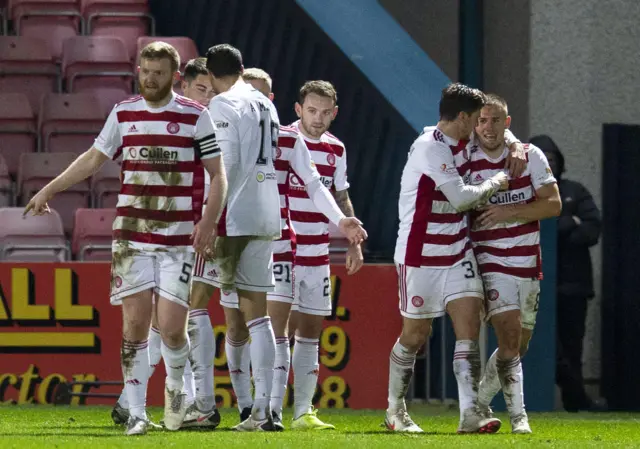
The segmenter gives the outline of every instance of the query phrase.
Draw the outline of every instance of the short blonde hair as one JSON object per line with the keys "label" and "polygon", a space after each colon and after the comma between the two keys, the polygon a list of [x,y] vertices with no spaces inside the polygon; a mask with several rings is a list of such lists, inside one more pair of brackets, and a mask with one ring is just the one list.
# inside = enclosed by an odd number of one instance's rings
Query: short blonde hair
{"label": "short blonde hair", "polygon": [[172,72],[178,71],[180,67],[180,57],[176,49],[171,45],[165,42],[159,41],[154,41],[145,46],[141,51],[140,56],[140,60],[145,59],[153,60],[162,59],[169,59],[171,63]]}
{"label": "short blonde hair", "polygon": [[266,82],[270,89],[272,89],[272,80],[267,72],[259,68],[248,68],[243,71],[242,77],[245,81],[258,80]]}
{"label": "short blonde hair", "polygon": [[497,94],[490,93],[486,95],[486,100],[484,106],[491,106],[496,107],[500,109],[504,112],[506,118],[509,114],[508,107],[506,100]]}

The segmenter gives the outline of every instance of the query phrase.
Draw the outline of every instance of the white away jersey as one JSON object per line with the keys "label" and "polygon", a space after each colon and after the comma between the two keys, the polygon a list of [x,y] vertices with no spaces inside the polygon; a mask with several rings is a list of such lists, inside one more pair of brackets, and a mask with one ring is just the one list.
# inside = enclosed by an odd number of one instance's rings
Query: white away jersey
{"label": "white away jersey", "polygon": [[[519,223],[521,222],[499,223],[490,228],[482,228],[475,219],[480,213],[475,211],[471,214],[472,224],[471,238],[481,273],[501,273],[522,278],[541,279],[541,270],[539,222]],[[536,190],[547,184],[556,182],[544,153],[535,146],[524,144],[528,163],[525,171],[519,178],[509,179],[509,189],[495,194],[489,200],[490,204],[504,205],[534,202]],[[506,146],[500,157],[493,159],[480,149],[476,148],[471,154],[471,184],[478,184],[504,170],[508,150]]]}
{"label": "white away jersey", "polygon": [[293,252],[296,242],[296,235],[290,224],[289,201],[289,176],[296,176],[306,185],[320,178],[320,175],[316,169],[302,135],[295,128],[281,126],[278,142],[277,155],[275,163],[280,199],[282,234],[282,238],[273,244],[273,262],[294,262]]}
{"label": "white away jersey", "polygon": [[[289,176],[289,208],[292,228],[295,232],[295,264],[302,266],[318,266],[329,265],[329,221],[315,206],[307,194],[304,180],[292,171]],[[343,143],[330,133],[325,132],[319,140],[311,139],[303,136],[306,145],[324,186],[330,190],[341,191],[348,189],[346,151]],[[297,130],[300,122],[294,122],[291,126]]]}
{"label": "white away jersey", "polygon": [[[274,164],[279,128],[279,118],[274,105],[270,100],[250,85],[240,81],[228,91],[218,95],[212,99],[209,105],[211,116],[217,127],[216,138],[222,152],[228,183],[227,203],[220,220],[218,230],[219,236],[255,236],[280,238],[280,220],[278,188]],[[208,174],[205,174],[206,179],[205,185],[209,183]]]}
{"label": "white away jersey", "polygon": [[425,127],[422,133],[412,145],[401,179],[401,189],[399,201],[399,212],[400,224],[394,259],[396,263],[416,267],[424,266],[436,268],[449,268],[462,262],[467,251],[472,248],[468,237],[467,216],[463,213],[458,213],[439,189],[441,185],[458,180],[461,175],[466,183],[469,178],[469,152],[467,140],[457,141],[448,137],[435,127]]}
{"label": "white away jersey", "polygon": [[122,155],[122,183],[117,205],[117,216],[114,222],[114,243],[127,245],[132,249],[152,251],[172,249],[193,250],[190,238],[195,223],[201,211],[193,203],[194,171],[200,160],[220,156],[220,150],[215,138],[215,127],[206,108],[198,103],[173,93],[172,98],[168,104],[160,108],[149,108],[142,96],[133,97],[116,105],[110,114],[102,131],[95,141],[94,147],[112,159]]}

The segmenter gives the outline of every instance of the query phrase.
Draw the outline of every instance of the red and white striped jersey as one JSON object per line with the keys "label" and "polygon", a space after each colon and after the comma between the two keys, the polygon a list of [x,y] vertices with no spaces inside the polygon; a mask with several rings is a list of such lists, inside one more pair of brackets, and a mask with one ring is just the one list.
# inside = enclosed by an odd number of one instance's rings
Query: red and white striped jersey
{"label": "red and white striped jersey", "polygon": [[[302,266],[318,266],[329,265],[329,220],[316,207],[307,194],[304,181],[295,172],[290,172],[289,179],[289,205],[291,224],[296,236],[296,245],[295,264]],[[325,132],[319,140],[311,139],[303,136],[311,157],[320,176],[322,182],[327,189],[334,191],[342,191],[348,189],[346,152],[344,144],[332,134]],[[291,127],[299,130],[299,121],[293,123]]]}
{"label": "red and white striped jersey", "polygon": [[[501,273],[522,278],[541,279],[540,226],[538,221],[526,223],[517,222],[499,223],[490,228],[483,228],[475,218],[480,212],[474,211],[471,215],[471,237],[481,273]],[[509,189],[495,194],[489,199],[489,204],[503,205],[534,202],[535,192],[544,185],[556,182],[544,153],[534,145],[524,144],[528,162],[527,167],[521,177],[509,180]],[[471,152],[471,184],[479,184],[504,169],[508,150],[505,146],[503,153],[497,158],[492,158],[479,148]]]}
{"label": "red and white striped jersey", "polygon": [[290,224],[289,203],[289,194],[290,190],[289,181],[290,176],[296,176],[306,185],[320,178],[303,137],[296,128],[281,126],[279,136],[275,165],[280,198],[282,233],[282,238],[274,243],[273,250],[273,262],[293,262],[293,250],[296,244],[296,235]]}
{"label": "red and white striped jersey", "polygon": [[396,263],[415,267],[449,268],[462,262],[466,252],[472,248],[468,235],[467,214],[458,212],[439,189],[441,185],[456,181],[462,176],[464,182],[468,182],[470,170],[468,140],[458,141],[447,136],[435,127],[425,127],[422,133],[412,145],[401,179],[401,189],[399,201],[399,213],[400,223],[394,258]]}
{"label": "red and white striped jersey", "polygon": [[110,114],[102,131],[95,141],[94,147],[112,159],[122,155],[122,183],[117,205],[117,215],[113,227],[114,243],[124,244],[132,249],[149,251],[166,250],[193,250],[190,238],[195,222],[201,212],[194,204],[193,192],[194,184],[194,171],[200,159],[219,157],[221,153],[215,138],[215,127],[207,109],[198,103],[174,93],[169,103],[161,108],[150,108],[142,96],[135,96],[116,105]]}

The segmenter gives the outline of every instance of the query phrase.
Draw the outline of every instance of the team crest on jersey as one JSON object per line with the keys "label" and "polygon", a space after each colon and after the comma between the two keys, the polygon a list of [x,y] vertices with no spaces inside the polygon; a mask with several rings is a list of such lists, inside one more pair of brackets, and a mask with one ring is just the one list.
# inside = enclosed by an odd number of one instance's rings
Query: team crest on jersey
{"label": "team crest on jersey", "polygon": [[114,279],[114,284],[116,288],[120,288],[122,285],[122,278],[120,276],[116,276]]}
{"label": "team crest on jersey", "polygon": [[494,289],[492,289],[487,292],[488,299],[491,301],[496,301],[499,297],[500,296],[498,291]]}
{"label": "team crest on jersey", "polygon": [[330,166],[335,166],[336,162],[336,158],[334,154],[330,153],[327,156],[327,161]]}
{"label": "team crest on jersey", "polygon": [[279,159],[281,158],[282,154],[282,150],[278,147],[276,149],[276,158]]}
{"label": "team crest on jersey", "polygon": [[177,134],[180,130],[180,126],[179,124],[174,122],[171,122],[167,124],[167,131],[171,134]]}
{"label": "team crest on jersey", "polygon": [[422,297],[418,296],[414,296],[411,301],[412,301],[413,306],[417,308],[422,307],[424,304],[424,300]]}
{"label": "team crest on jersey", "polygon": [[291,174],[290,177],[290,183],[295,186],[299,186],[302,184],[298,177],[294,174]]}

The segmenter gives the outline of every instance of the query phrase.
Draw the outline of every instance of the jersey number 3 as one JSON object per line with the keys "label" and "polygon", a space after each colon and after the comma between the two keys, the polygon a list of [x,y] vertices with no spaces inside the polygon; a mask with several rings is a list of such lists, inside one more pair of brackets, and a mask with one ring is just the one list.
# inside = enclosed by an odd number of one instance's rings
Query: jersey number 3
{"label": "jersey number 3", "polygon": [[[279,129],[278,124],[271,122],[270,117],[262,118],[259,123],[261,134],[260,149],[257,161],[257,165],[267,165],[268,159],[268,155],[264,153],[270,148],[272,159],[275,159],[275,155],[277,144]],[[266,126],[270,126],[268,130],[265,130]]]}

